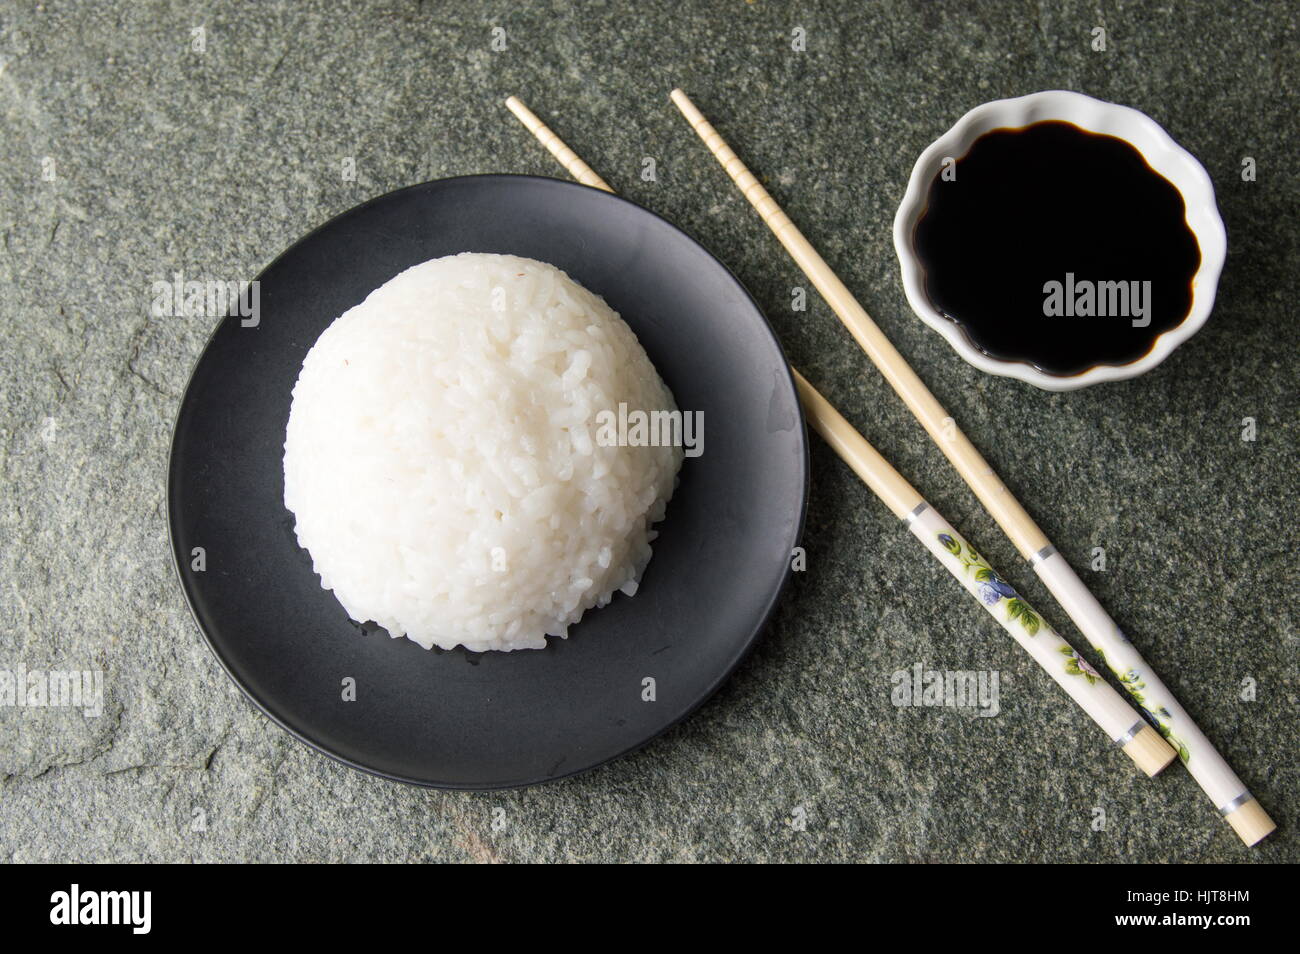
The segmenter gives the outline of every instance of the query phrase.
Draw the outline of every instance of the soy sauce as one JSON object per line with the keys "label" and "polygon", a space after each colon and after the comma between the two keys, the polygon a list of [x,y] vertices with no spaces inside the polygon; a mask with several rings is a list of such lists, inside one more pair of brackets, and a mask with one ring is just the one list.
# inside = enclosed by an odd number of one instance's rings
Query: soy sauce
{"label": "soy sauce", "polygon": [[1019,128],[996,129],[976,139],[967,154],[936,175],[915,234],[915,247],[924,269],[926,292],[936,309],[960,326],[975,348],[997,359],[1028,362],[1048,374],[1073,375],[1098,365],[1124,365],[1147,355],[1159,335],[1181,323],[1191,310],[1193,280],[1202,255],[1185,218],[1184,198],[1170,182],[1151,169],[1137,149],[1123,139],[1089,132],[1066,122],[1046,121]]}

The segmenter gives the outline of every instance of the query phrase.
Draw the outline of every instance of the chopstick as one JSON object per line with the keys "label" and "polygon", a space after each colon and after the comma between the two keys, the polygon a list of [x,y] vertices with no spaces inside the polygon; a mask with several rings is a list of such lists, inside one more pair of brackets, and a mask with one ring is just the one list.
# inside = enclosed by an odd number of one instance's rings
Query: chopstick
{"label": "chopstick", "polygon": [[1104,680],[1098,677],[1069,645],[971,546],[796,369],[792,369],[803,407],[815,430],[922,543],[986,610],[1149,776],[1155,776],[1176,757],[1173,748]]}
{"label": "chopstick", "polygon": [[1248,846],[1256,843],[1275,829],[1275,824],[1134,647],[1011,492],[1007,488],[885,335],[761,184],[681,89],[674,89],[670,97],[684,117],[880,371],[1065,610],[1128,691],[1176,748],[1188,771],[1210,797],[1223,816]]}
{"label": "chopstick", "polygon": [[505,100],[506,106],[558,161],[573,178],[583,184],[612,193],[614,190],[525,105],[516,96],[511,96]]}
{"label": "chopstick", "polygon": [[[900,475],[798,371],[792,368],[801,403],[814,428],[882,501],[962,585],[1144,772],[1154,776],[1172,761],[1176,754],[1160,735],[1138,715],[1110,685],[1095,675],[1074,651],[979,555],[967,541]],[[517,117],[523,112],[535,121],[525,124],[558,159],[567,168],[582,161],[513,96],[506,102]],[[545,139],[537,130],[546,130]]]}

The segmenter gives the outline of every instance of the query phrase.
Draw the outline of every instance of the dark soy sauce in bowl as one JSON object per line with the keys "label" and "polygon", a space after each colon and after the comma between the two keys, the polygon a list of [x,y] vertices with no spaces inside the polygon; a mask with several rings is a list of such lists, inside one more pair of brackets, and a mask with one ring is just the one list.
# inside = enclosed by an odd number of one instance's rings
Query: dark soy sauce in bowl
{"label": "dark soy sauce in bowl", "polygon": [[931,181],[925,210],[915,229],[915,248],[923,269],[927,295],[936,309],[958,325],[975,348],[995,359],[1026,362],[1051,375],[1076,375],[1098,365],[1125,365],[1149,354],[1157,338],[1187,318],[1193,301],[1193,280],[1201,262],[1200,248],[1186,221],[1183,195],[1166,179],[1151,169],[1137,149],[1122,138],[1088,132],[1067,122],[1046,121],[1019,128],[998,128],[978,138],[965,155]]}

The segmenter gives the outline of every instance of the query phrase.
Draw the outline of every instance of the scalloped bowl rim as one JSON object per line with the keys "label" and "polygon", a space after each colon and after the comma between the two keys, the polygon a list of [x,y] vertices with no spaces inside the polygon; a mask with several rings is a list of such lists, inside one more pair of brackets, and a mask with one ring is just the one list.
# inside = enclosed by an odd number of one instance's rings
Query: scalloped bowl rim
{"label": "scalloped bowl rim", "polygon": [[[919,156],[912,170],[907,189],[894,219],[893,236],[906,296],[914,312],[930,327],[942,334],[964,360],[987,373],[1015,378],[1051,391],[1071,390],[1098,383],[1132,378],[1160,364],[1173,350],[1199,330],[1209,317],[1226,254],[1226,235],[1209,175],[1199,161],[1179,145],[1155,120],[1138,110],[1071,91],[1050,90],[1019,97],[988,102],[971,109]],[[924,273],[912,243],[915,227],[925,209],[929,187],[945,157],[961,158],[982,134],[998,128],[1016,128],[1047,120],[1064,120],[1089,131],[1115,136],[1132,144],[1155,171],[1170,181],[1185,199],[1186,220],[1200,248],[1201,262],[1193,278],[1193,300],[1186,319],[1157,338],[1148,354],[1125,365],[1100,365],[1070,376],[1048,374],[1026,362],[997,359],[985,354],[972,345],[961,328],[934,308],[924,288]]]}

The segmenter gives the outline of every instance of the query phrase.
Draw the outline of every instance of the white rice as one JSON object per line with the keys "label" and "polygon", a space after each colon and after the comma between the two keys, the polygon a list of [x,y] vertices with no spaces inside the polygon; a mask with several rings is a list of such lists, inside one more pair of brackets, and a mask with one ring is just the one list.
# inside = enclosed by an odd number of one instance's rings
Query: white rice
{"label": "white rice", "polygon": [[405,635],[426,648],[463,646],[474,651],[545,647],[547,635],[562,636],[592,606],[604,606],[619,589],[631,597],[651,556],[652,523],[662,519],[683,457],[681,446],[599,446],[596,415],[619,408],[675,411],[673,399],[631,329],[607,304],[551,265],[513,256],[468,253],[424,262],[393,278],[334,321],[308,353],[294,391],[285,444],[285,505],[295,514],[298,542],[309,551],[323,587],[332,590],[352,620],[378,622],[395,637]]}

